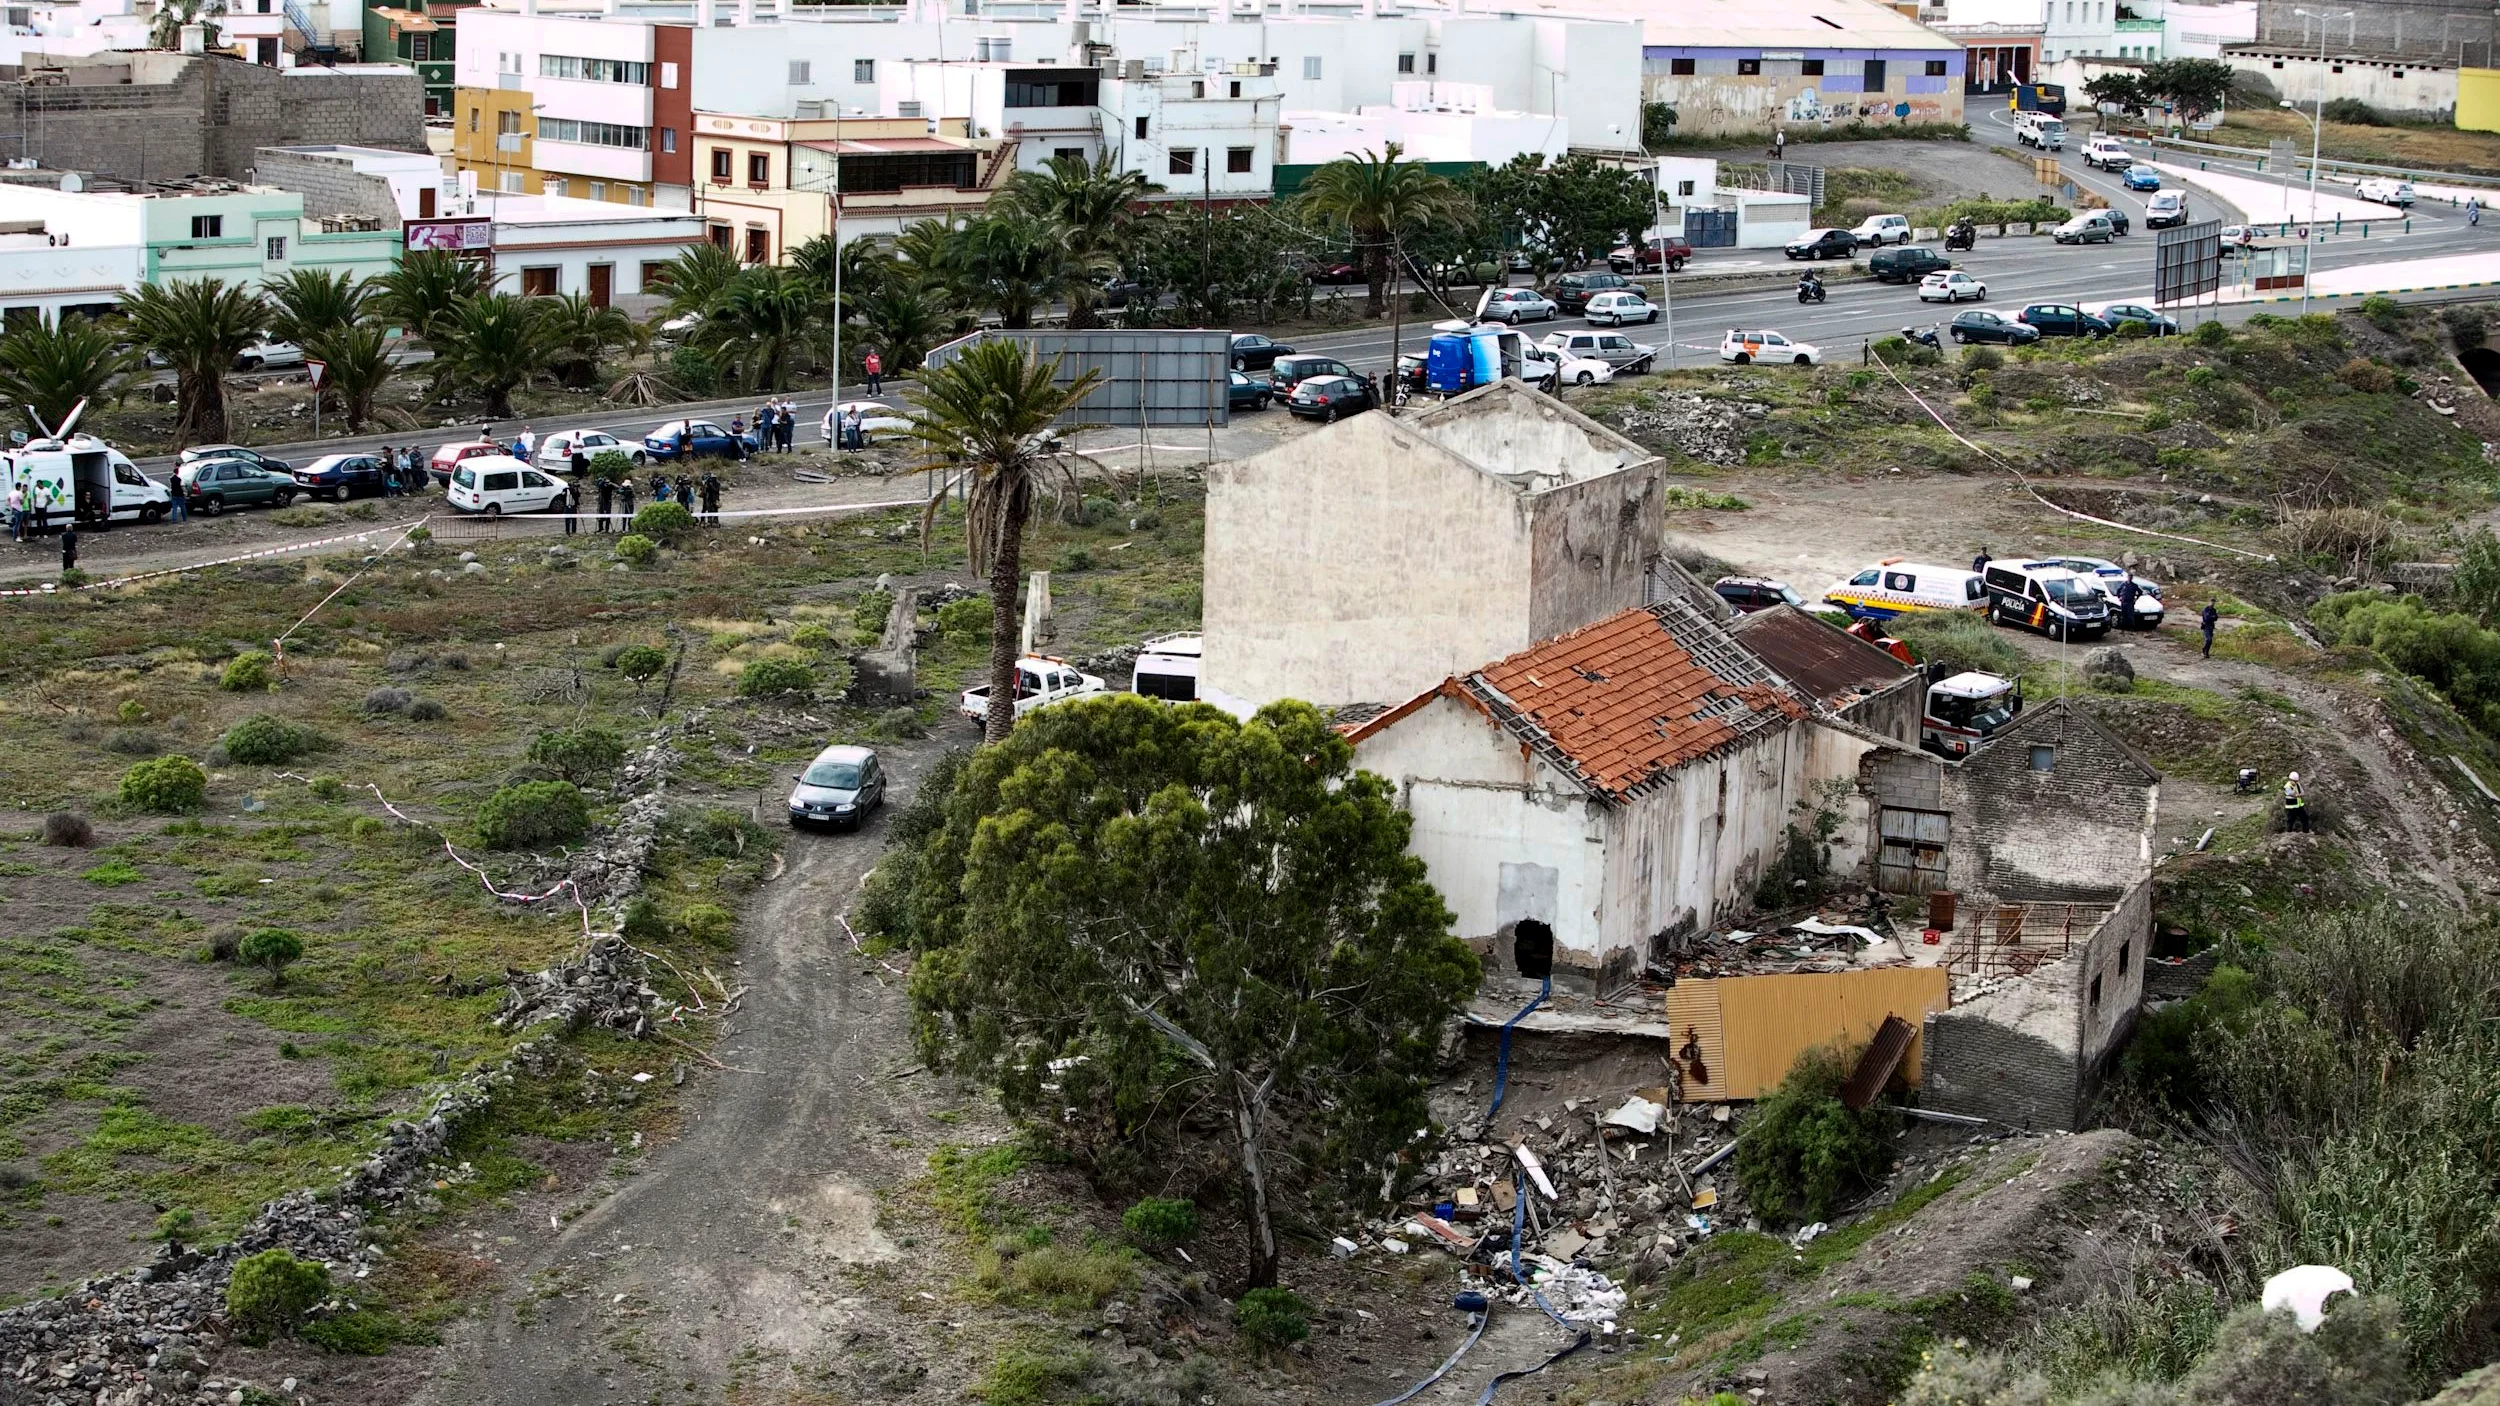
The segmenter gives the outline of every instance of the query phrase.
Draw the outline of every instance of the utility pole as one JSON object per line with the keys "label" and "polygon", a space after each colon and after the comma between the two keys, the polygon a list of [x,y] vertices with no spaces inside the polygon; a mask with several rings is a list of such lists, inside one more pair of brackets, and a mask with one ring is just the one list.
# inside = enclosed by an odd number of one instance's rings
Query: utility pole
{"label": "utility pole", "polygon": [[2313,115],[2313,150],[2309,178],[2309,217],[2303,245],[2302,314],[2307,315],[2310,299],[2309,252],[2317,236],[2317,188],[2322,148],[2322,136],[2326,59],[2327,24],[2334,19],[2352,19],[2354,11],[2321,12],[2303,8],[2293,11],[2297,16],[2317,20],[2319,28],[2318,86]]}
{"label": "utility pole", "polygon": [[1663,216],[1663,163],[1653,170],[1653,217],[1657,233],[1661,303],[1664,313],[1667,342],[1666,351],[1668,369],[1675,370],[1677,357],[1671,289],[1666,251],[1668,236]]}

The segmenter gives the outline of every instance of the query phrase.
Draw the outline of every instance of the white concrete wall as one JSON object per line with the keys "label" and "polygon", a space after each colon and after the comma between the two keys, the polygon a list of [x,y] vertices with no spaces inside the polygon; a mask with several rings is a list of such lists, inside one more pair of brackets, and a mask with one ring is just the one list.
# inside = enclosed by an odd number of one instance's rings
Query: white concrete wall
{"label": "white concrete wall", "polygon": [[[1273,165],[1279,109],[1273,79],[1210,72],[1202,75],[1106,82],[1100,85],[1103,141],[1119,153],[1119,164],[1177,195],[1262,196],[1274,190]],[[1019,147],[1018,168],[1031,169],[1048,161],[1052,142],[1036,140]],[[1170,171],[1172,152],[1192,151],[1194,171],[1184,176]],[[1251,170],[1238,173],[1229,170],[1229,151],[1243,148],[1250,152]],[[1146,120],[1147,138],[1136,138],[1136,122]],[[1238,99],[1229,96],[1233,84],[1239,84],[1244,96]],[[1196,84],[1203,84],[1204,97],[1190,96]]]}
{"label": "white concrete wall", "polygon": [[1432,112],[1373,107],[1359,113],[1287,112],[1287,162],[1320,163],[1361,152],[1380,153],[1390,141],[1398,144],[1406,158],[1422,161],[1478,161],[1499,166],[1522,154],[1539,154],[1554,160],[1567,153],[1571,138],[1567,121],[1556,115],[1507,112]]}
{"label": "white concrete wall", "polygon": [[19,309],[36,308],[47,322],[56,321],[61,308],[118,302],[122,294],[141,280],[143,250],[139,244],[74,243],[65,247],[46,246],[40,237],[0,236],[0,311],[21,316]]}
{"label": "white concrete wall", "polygon": [[2259,11],[2255,0],[2239,0],[2235,3],[2216,5],[2167,4],[2163,9],[2162,51],[2165,58],[2220,58],[2222,45],[2252,41],[2255,37]]}
{"label": "white concrete wall", "polygon": [[1752,249],[1779,248],[1803,235],[1811,228],[1812,207],[1809,197],[1768,192],[1730,192],[1725,198],[1739,211],[1738,247]]}
{"label": "white concrete wall", "polygon": [[1692,763],[1674,772],[1671,782],[1607,814],[1600,959],[1629,950],[1636,971],[1652,936],[1671,929],[1703,930],[1748,905],[1762,873],[1775,856],[1804,784],[1808,750],[1802,725],[1778,729],[1720,757]]}
{"label": "white concrete wall", "polygon": [[2434,114],[2452,110],[2457,100],[2457,72],[2453,66],[2435,65],[2426,67],[2401,61],[2348,59],[2336,56],[2331,49],[2324,64],[2313,57],[2235,53],[2225,56],[2235,69],[2259,74],[2271,81],[2285,98],[2306,107],[2321,102],[2353,97],[2389,113]]}
{"label": "white concrete wall", "polygon": [[68,235],[75,245],[143,245],[147,238],[146,214],[149,202],[135,195],[86,192],[71,193],[44,187],[9,185],[0,187],[0,220],[43,220],[46,234]]}

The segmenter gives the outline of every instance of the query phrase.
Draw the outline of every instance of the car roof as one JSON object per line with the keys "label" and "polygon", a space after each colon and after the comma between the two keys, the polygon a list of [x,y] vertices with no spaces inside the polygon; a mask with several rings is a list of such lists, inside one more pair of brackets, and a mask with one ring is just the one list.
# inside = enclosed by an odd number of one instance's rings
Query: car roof
{"label": "car roof", "polygon": [[2010,681],[1998,676],[1978,671],[1966,671],[1950,677],[1933,686],[1931,691],[1952,696],[1972,698],[1988,696],[2005,690]]}
{"label": "car roof", "polygon": [[529,469],[535,467],[522,460],[507,454],[495,454],[493,455],[481,455],[464,462],[463,466],[498,470],[508,467],[516,469]]}
{"label": "car roof", "polygon": [[1306,378],[1303,384],[1307,386],[1313,386],[1332,381],[1355,381],[1354,376],[1332,373]]}
{"label": "car roof", "polygon": [[1789,589],[1787,582],[1774,578],[1730,575],[1721,577],[1713,582],[1714,587],[1719,586],[1735,585]]}
{"label": "car roof", "polygon": [[825,747],[812,761],[823,762],[830,761],[860,763],[874,758],[876,754],[873,748],[849,744],[836,744]]}
{"label": "car roof", "polygon": [[323,465],[354,458],[367,458],[372,457],[370,453],[359,451],[348,451],[323,455],[313,461],[308,467],[316,469]]}

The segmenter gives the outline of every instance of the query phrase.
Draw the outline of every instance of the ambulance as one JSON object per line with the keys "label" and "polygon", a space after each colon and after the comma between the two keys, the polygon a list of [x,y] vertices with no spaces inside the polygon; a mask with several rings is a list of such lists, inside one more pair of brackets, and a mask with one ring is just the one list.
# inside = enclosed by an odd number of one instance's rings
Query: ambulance
{"label": "ambulance", "polygon": [[1918,611],[1937,610],[1985,611],[1989,597],[1981,575],[1966,569],[1888,559],[1862,570],[1827,589],[1822,600],[1859,619],[1883,620]]}

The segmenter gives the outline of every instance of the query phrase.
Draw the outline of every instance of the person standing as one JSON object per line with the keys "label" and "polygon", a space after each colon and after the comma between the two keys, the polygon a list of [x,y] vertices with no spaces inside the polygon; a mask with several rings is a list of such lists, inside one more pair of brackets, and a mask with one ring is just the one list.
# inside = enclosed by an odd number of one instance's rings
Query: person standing
{"label": "person standing", "polygon": [[2305,791],[2298,772],[2290,772],[2282,788],[2282,802],[2286,831],[2311,832],[2311,825],[2306,806]]}
{"label": "person standing", "polygon": [[168,509],[168,521],[175,523],[181,523],[187,520],[187,496],[178,468],[169,475],[167,482],[170,493]]}
{"label": "person standing", "polygon": [[669,480],[665,474],[655,472],[651,484],[651,499],[654,504],[669,502]]}
{"label": "person standing", "polygon": [[691,457],[692,448],[690,424],[682,424],[676,436],[676,457],[682,460]]}
{"label": "person standing", "polygon": [[777,447],[784,453],[792,451],[795,441],[795,404],[785,397],[781,402],[776,422]]}
{"label": "person standing", "polygon": [[608,478],[602,476],[597,483],[597,516],[596,531],[604,535],[610,531],[616,484]]}
{"label": "person standing", "polygon": [[386,497],[399,496],[403,488],[397,455],[391,447],[386,444],[378,448],[377,459],[383,480]]}
{"label": "person standing", "polygon": [[60,535],[61,570],[64,574],[77,568],[78,536],[75,522],[66,523]]}
{"label": "person standing", "polygon": [[2203,608],[2199,618],[2203,643],[2201,656],[2210,660],[2219,614],[2216,604],[2210,599]]}
{"label": "person standing", "polygon": [[535,451],[537,439],[533,429],[526,424],[516,441],[517,457],[528,463],[532,460]]}
{"label": "person standing", "polygon": [[699,482],[700,499],[704,520],[714,527],[719,527],[719,507],[722,483],[715,473],[707,470]]}
{"label": "person standing", "polygon": [[6,507],[12,541],[24,541],[25,493],[22,485],[13,483],[6,496]]}
{"label": "person standing", "polygon": [[635,511],[634,499],[635,495],[634,484],[629,477],[619,482],[618,489],[619,501],[620,531],[629,531]]}
{"label": "person standing", "polygon": [[31,511],[33,519],[33,534],[37,539],[49,531],[50,502],[44,484],[38,483],[31,492]]}
{"label": "person standing", "polygon": [[1992,559],[1988,551],[1983,547],[1974,558],[1971,567],[1973,573],[1983,573]]}
{"label": "person standing", "polygon": [[2119,616],[2116,624],[2119,629],[2133,628],[2136,618],[2136,606],[2141,593],[2141,588],[2130,568],[2125,574],[2118,588]]}
{"label": "person standing", "polygon": [[691,514],[697,507],[692,478],[687,474],[681,471],[675,480],[674,497],[677,502],[688,509]]}
{"label": "person standing", "polygon": [[2469,226],[2479,226],[2480,207],[2479,196],[2469,196],[2466,209]]}
{"label": "person standing", "polygon": [[577,441],[570,456],[570,473],[577,482],[586,478],[589,472],[589,456]]}
{"label": "person standing", "polygon": [[881,384],[882,360],[877,350],[872,346],[865,351],[862,362],[867,395],[877,396],[882,394]]}
{"label": "person standing", "polygon": [[1771,153],[1774,160],[1784,160],[1785,136],[1784,129],[1776,129]]}
{"label": "person standing", "polygon": [[578,482],[567,484],[563,491],[562,498],[564,511],[563,526],[564,534],[568,536],[576,535],[578,528],[577,518],[581,494]]}

